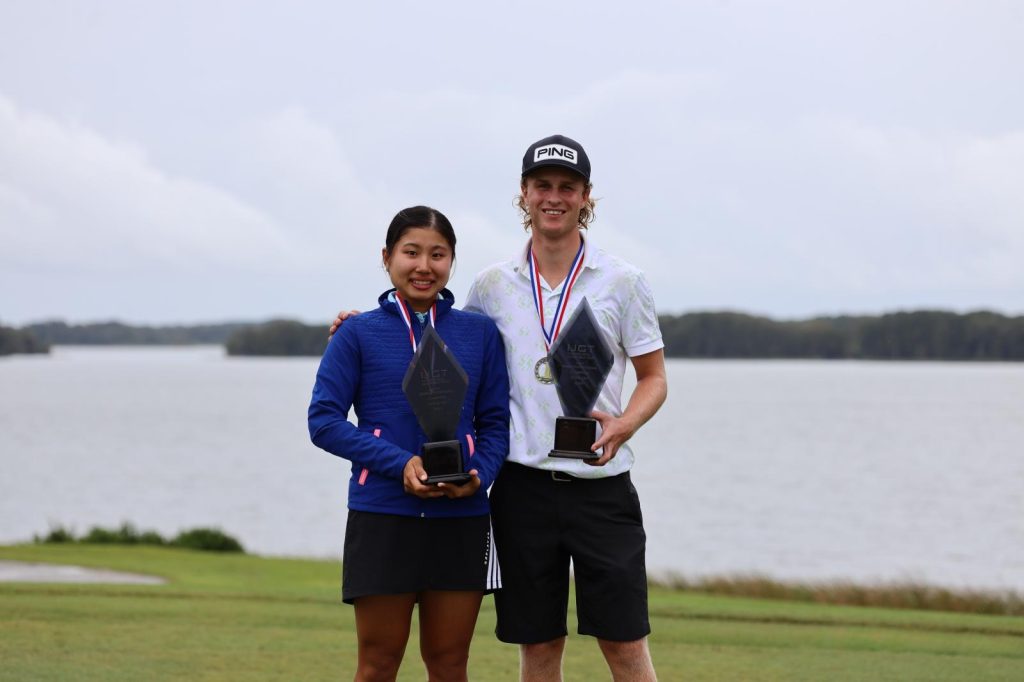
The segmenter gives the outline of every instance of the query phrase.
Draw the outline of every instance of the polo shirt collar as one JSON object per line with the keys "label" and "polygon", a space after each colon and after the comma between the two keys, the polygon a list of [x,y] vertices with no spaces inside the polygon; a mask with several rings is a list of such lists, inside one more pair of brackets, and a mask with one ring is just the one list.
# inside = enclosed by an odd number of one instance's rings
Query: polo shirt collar
{"label": "polo shirt collar", "polygon": [[[579,230],[579,234],[586,244],[583,261],[583,268],[590,269],[597,267],[597,247],[593,239],[589,235],[587,230]],[[513,260],[516,264],[515,269],[518,274],[529,279],[530,275],[529,270],[530,267],[528,259],[532,245],[532,236],[517,253]]]}

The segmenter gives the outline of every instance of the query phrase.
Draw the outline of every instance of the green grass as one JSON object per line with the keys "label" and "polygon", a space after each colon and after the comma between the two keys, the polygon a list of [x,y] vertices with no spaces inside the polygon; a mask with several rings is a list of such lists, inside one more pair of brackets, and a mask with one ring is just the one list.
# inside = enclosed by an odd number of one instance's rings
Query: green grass
{"label": "green grass", "polygon": [[[170,582],[160,586],[0,584],[0,680],[351,680],[355,658],[353,610],[338,601],[340,567],[334,562],[274,559],[153,547],[26,545],[0,548],[0,559],[73,564],[161,575]],[[1024,618],[843,606],[719,596],[656,588],[651,591],[651,650],[661,680],[1024,680]],[[494,606],[489,597],[484,603],[471,653],[470,672],[472,680],[515,680],[518,666],[517,649],[493,639]],[[606,668],[592,639],[571,635],[566,649],[565,680],[609,679]],[[423,680],[414,632],[399,680]]]}

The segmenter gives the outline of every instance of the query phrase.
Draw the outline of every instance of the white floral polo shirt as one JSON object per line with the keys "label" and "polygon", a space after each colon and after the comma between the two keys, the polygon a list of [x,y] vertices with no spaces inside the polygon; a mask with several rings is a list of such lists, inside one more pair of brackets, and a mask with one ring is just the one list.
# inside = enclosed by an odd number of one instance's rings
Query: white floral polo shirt
{"label": "white floral polo shirt", "polygon": [[[542,383],[535,377],[535,365],[547,352],[533,297],[527,258],[530,246],[529,241],[516,257],[486,268],[476,276],[463,309],[484,314],[496,322],[504,340],[511,390],[511,431],[509,461],[540,469],[562,471],[584,478],[614,476],[630,469],[635,458],[627,442],[605,467],[594,467],[581,461],[547,457],[554,443],[555,418],[563,413],[554,385]],[[646,278],[639,269],[595,247],[582,230],[586,243],[583,267],[571,291],[565,315],[566,321],[585,296],[589,303],[614,357],[614,364],[596,404],[596,409],[615,415],[622,413],[621,395],[627,358],[655,351],[663,346],[652,294]],[[551,285],[541,278],[546,320],[550,318],[558,303],[565,282]]]}

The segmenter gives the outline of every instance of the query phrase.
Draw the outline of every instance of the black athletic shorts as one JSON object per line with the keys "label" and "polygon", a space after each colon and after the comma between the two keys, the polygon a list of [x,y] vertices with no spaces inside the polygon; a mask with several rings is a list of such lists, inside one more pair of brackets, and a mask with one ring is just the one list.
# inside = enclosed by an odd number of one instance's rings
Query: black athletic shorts
{"label": "black athletic shorts", "polygon": [[645,547],[646,541],[638,495],[627,473],[603,479],[581,479],[506,462],[491,491],[491,513],[502,571],[502,589],[495,593],[497,619],[496,636],[502,641],[522,644],[543,642],[565,636],[569,586],[569,566],[571,558],[575,578],[578,633],[613,641],[635,641],[649,634]]}
{"label": "black athletic shorts", "polygon": [[479,590],[488,593],[501,586],[501,578],[490,529],[489,515],[453,518],[422,518],[349,510],[345,536],[342,578],[342,597],[344,602],[352,604],[358,597],[385,594],[416,593],[431,590]]}

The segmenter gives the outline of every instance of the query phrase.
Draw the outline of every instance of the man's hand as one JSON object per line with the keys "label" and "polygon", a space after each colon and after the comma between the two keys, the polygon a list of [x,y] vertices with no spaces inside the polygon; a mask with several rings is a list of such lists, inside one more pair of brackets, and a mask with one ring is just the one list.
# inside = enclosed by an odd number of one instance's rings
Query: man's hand
{"label": "man's hand", "polygon": [[583,460],[593,466],[602,466],[614,458],[621,445],[630,439],[639,427],[624,415],[619,418],[595,409],[590,415],[600,422],[602,431],[601,435],[591,448],[591,452],[596,452],[603,447],[602,455],[596,460]]}
{"label": "man's hand", "polygon": [[425,499],[440,497],[447,494],[436,486],[423,483],[428,477],[427,473],[423,468],[421,456],[414,455],[407,462],[404,468],[403,475],[403,486],[406,493]]}
{"label": "man's hand", "polygon": [[667,384],[663,349],[630,358],[637,376],[637,384],[623,413],[619,418],[594,409],[590,415],[601,423],[602,434],[590,449],[594,452],[603,447],[603,453],[598,459],[586,462],[594,466],[603,466],[614,457],[622,444],[629,440],[639,428],[653,416],[664,402],[667,395]]}
{"label": "man's hand", "polygon": [[343,322],[351,317],[358,315],[361,312],[357,310],[340,311],[332,323],[329,332],[329,339],[333,336],[343,323]]}

